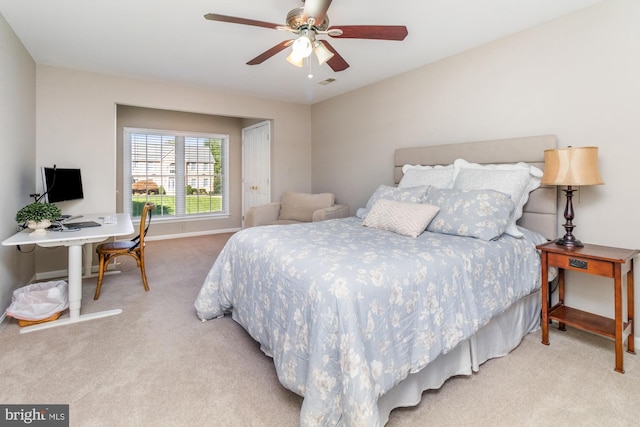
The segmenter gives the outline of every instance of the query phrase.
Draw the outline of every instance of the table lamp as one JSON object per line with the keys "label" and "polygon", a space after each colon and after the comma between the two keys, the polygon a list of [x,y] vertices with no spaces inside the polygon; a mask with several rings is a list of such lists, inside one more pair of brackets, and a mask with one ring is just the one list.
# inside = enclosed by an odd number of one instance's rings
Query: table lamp
{"label": "table lamp", "polygon": [[574,227],[573,223],[574,215],[572,199],[575,186],[599,185],[604,183],[600,176],[598,166],[598,147],[568,147],[557,149],[550,149],[544,151],[545,169],[541,183],[545,185],[568,186],[564,191],[566,195],[566,206],[564,212],[565,222],[564,226],[566,233],[563,237],[556,240],[556,244],[568,247],[580,247],[584,246],[582,242],[576,239],[572,232]]}

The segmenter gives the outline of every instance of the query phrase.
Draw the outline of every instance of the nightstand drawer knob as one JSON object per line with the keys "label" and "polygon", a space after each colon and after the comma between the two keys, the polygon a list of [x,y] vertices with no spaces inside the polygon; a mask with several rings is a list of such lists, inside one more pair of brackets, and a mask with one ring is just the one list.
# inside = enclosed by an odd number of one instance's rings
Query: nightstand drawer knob
{"label": "nightstand drawer knob", "polygon": [[582,269],[587,269],[588,267],[588,262],[583,260],[575,259],[571,259],[570,257],[569,262],[569,266],[572,267]]}

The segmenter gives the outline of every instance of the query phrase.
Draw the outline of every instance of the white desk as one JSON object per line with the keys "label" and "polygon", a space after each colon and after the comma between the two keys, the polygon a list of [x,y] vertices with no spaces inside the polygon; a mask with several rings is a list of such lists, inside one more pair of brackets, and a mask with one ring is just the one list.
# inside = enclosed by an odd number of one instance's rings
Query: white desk
{"label": "white desk", "polygon": [[[116,309],[95,313],[80,315],[80,311],[82,296],[82,280],[83,274],[82,251],[83,246],[88,243],[94,243],[103,241],[110,237],[130,235],[135,232],[129,215],[125,213],[116,214],[117,224],[103,224],[100,218],[107,215],[84,215],[80,218],[70,222],[83,221],[95,221],[103,225],[99,227],[89,227],[80,229],[76,231],[50,231],[45,234],[31,234],[31,230],[23,230],[2,242],[2,246],[12,246],[34,244],[44,247],[68,246],[68,278],[69,300],[69,317],[62,318],[57,320],[21,328],[19,332],[24,333],[114,315],[122,313],[122,309]],[[90,265],[92,255],[88,253],[88,261]]]}

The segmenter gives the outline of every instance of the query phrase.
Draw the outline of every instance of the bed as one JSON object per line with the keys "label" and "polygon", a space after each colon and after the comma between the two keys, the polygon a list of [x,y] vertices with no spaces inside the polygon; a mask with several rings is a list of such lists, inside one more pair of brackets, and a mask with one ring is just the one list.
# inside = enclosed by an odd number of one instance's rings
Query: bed
{"label": "bed", "polygon": [[[517,346],[525,335],[539,327],[540,299],[540,258],[534,246],[556,236],[557,196],[555,187],[528,186],[521,199],[515,192],[506,198],[501,188],[484,188],[477,176],[491,176],[498,187],[507,182],[501,172],[513,168],[539,173],[543,166],[544,150],[558,147],[555,135],[397,149],[394,160],[394,186],[380,186],[355,217],[304,224],[248,228],[233,235],[214,263],[194,303],[198,317],[204,321],[229,314],[260,344],[263,352],[273,358],[279,380],[287,388],[304,397],[300,419],[301,426],[331,425],[362,426],[385,425],[393,408],[418,404],[424,390],[438,388],[451,376],[472,374],[488,359],[505,355]],[[425,217],[425,206],[436,207],[425,232],[415,232],[413,223]],[[469,218],[460,224],[460,212],[466,205]],[[424,193],[418,192],[419,184],[426,182]],[[452,182],[439,184],[441,176]],[[490,220],[486,220],[486,210],[491,210]],[[423,194],[416,204],[415,194]]]}

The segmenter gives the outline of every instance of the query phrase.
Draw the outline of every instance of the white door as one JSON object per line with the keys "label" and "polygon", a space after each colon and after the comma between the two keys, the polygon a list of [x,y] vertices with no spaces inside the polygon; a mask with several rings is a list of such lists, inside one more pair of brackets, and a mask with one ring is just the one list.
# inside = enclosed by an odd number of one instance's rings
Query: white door
{"label": "white door", "polygon": [[243,129],[242,132],[242,170],[243,178],[242,203],[243,207],[242,216],[244,226],[244,219],[247,209],[254,206],[270,203],[271,199],[270,174],[270,121],[265,121]]}

